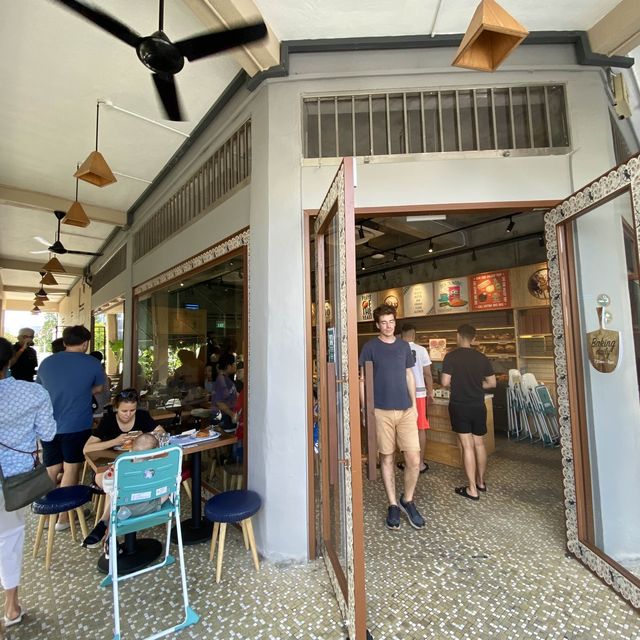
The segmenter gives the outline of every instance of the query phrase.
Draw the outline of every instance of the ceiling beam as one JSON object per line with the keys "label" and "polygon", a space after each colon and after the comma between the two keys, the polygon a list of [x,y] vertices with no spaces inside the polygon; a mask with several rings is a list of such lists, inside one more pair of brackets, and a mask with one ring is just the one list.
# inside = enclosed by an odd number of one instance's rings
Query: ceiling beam
{"label": "ceiling beam", "polygon": [[[53,210],[67,211],[74,201],[56,196],[17,188],[5,185],[0,185],[0,203],[5,203],[14,206],[45,211],[49,213]],[[99,206],[82,203],[84,209],[91,220],[121,226],[126,226],[126,212]]]}
{"label": "ceiling beam", "polygon": [[[34,287],[10,285],[5,284],[3,287],[3,293],[34,293]],[[61,295],[65,296],[69,293],[67,289],[53,287],[47,286],[45,290],[48,294]]]}
{"label": "ceiling beam", "polygon": [[617,55],[627,55],[631,50],[640,45],[640,3],[636,0],[622,0],[600,20],[588,30],[588,38],[593,50],[608,56]]}
{"label": "ceiling beam", "polygon": [[[45,255],[42,259],[38,261],[16,260],[0,258],[0,269],[9,269],[14,270],[39,272],[46,263],[49,258]],[[76,277],[81,277],[84,273],[83,268],[79,267],[64,266],[65,270],[65,274],[59,274]]]}
{"label": "ceiling beam", "polygon": [[[226,29],[256,22],[263,19],[253,0],[185,0],[185,3],[203,24],[208,28],[217,30]],[[267,36],[264,40],[232,49],[230,52],[250,77],[280,63],[280,42],[268,26],[269,31]]]}

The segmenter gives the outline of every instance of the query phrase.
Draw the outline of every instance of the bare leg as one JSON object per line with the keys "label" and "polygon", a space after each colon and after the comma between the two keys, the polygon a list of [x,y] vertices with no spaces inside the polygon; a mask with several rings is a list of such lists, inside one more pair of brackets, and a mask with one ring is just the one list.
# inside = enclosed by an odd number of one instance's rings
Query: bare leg
{"label": "bare leg", "polygon": [[5,590],[4,616],[9,620],[13,620],[19,616],[21,609],[18,600],[18,591],[19,587],[15,587],[10,589]]}
{"label": "bare leg", "polygon": [[397,505],[395,486],[395,474],[394,465],[395,453],[390,454],[380,454],[381,473],[384,487],[387,494],[389,505]]}
{"label": "bare leg", "polygon": [[468,433],[458,433],[458,437],[463,450],[463,462],[468,484],[468,491],[469,495],[476,497],[478,494],[476,486],[476,462],[474,442],[472,434]]}
{"label": "bare leg", "polygon": [[[66,487],[78,484],[79,477],[83,463],[69,463],[65,462],[63,466],[63,476],[59,487]],[[68,512],[60,513],[58,520],[60,523],[68,521]]]}
{"label": "bare leg", "polygon": [[416,451],[404,451],[405,464],[404,475],[404,500],[408,502],[412,501],[414,497],[414,493],[419,473],[420,465],[420,452]]}
{"label": "bare leg", "polygon": [[62,471],[63,465],[61,463],[51,466],[47,467],[47,472],[53,483],[57,486],[57,482],[58,474]]}
{"label": "bare leg", "polygon": [[485,476],[487,461],[487,457],[485,444],[483,436],[475,436],[474,434],[473,439],[475,452],[476,466],[477,464],[476,473],[476,484],[482,487],[485,487]]}
{"label": "bare leg", "polygon": [[418,433],[420,445],[420,471],[424,470],[425,464],[426,451],[427,439],[427,430],[423,429],[419,429]]}

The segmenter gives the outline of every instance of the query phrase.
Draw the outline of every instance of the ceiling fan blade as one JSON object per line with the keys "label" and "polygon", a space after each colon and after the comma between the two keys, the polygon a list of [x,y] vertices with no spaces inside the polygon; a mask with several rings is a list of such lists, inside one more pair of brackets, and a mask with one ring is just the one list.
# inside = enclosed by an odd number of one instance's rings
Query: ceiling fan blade
{"label": "ceiling fan blade", "polygon": [[48,251],[50,250],[46,249],[45,250],[31,251],[28,253],[33,254],[45,254],[50,252]]}
{"label": "ceiling fan blade", "polygon": [[39,236],[34,236],[33,239],[45,246],[49,248],[50,242]]}
{"label": "ceiling fan blade", "polygon": [[75,255],[96,256],[101,256],[104,254],[100,252],[75,251],[73,250],[66,250],[66,253],[71,255]]}
{"label": "ceiling fan blade", "polygon": [[182,40],[178,42],[174,43],[182,55],[190,61],[192,61],[223,51],[248,43],[261,39],[267,35],[267,30],[266,25],[262,22],[259,23],[217,32],[210,32]]}
{"label": "ceiling fan blade", "polygon": [[184,120],[180,107],[180,103],[175,82],[174,75],[152,74],[152,78],[168,119],[174,121],[180,121]]}
{"label": "ceiling fan blade", "polygon": [[59,3],[64,5],[71,10],[81,15],[96,25],[132,47],[136,47],[142,37],[132,30],[126,25],[110,15],[95,7],[90,6],[76,0],[55,0]]}

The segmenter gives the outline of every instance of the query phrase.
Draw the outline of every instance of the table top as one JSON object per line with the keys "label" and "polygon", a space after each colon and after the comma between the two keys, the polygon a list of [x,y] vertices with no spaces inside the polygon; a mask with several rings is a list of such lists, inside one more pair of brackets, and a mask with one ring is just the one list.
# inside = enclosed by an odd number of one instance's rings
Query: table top
{"label": "table top", "polygon": [[[109,463],[127,451],[117,451],[111,448],[85,453],[85,458],[94,471],[98,473],[104,471]],[[195,444],[183,447],[183,455],[187,456],[193,453],[230,445],[236,443],[238,439],[235,434],[228,434],[222,433],[220,437],[214,440],[206,440],[199,444]]]}

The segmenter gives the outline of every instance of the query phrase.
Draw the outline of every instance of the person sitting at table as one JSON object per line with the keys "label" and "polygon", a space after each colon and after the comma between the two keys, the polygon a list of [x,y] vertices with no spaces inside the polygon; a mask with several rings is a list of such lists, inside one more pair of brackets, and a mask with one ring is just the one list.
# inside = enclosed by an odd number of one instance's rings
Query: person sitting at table
{"label": "person sitting at table", "polygon": [[[128,446],[131,441],[134,432],[151,433],[163,433],[164,429],[154,421],[148,411],[137,408],[138,400],[138,394],[135,389],[131,388],[119,392],[113,401],[113,411],[108,411],[103,417],[94,432],[88,440],[83,449],[84,454],[116,447]],[[90,548],[95,548],[99,546],[106,533],[109,514],[109,502],[105,499],[105,507],[99,521],[84,541],[83,546]],[[101,490],[103,487],[103,474],[99,473],[95,477],[94,482]]]}
{"label": "person sitting at table", "polygon": [[187,391],[190,387],[200,386],[204,380],[204,363],[198,360],[194,352],[187,349],[180,349],[176,354],[182,365],[175,369],[174,376],[167,381],[168,386],[176,387],[183,391]]}
{"label": "person sitting at table", "polygon": [[217,365],[218,369],[218,374],[215,383],[212,398],[212,410],[219,409],[222,415],[221,424],[222,430],[227,433],[231,433],[235,431],[237,422],[237,414],[235,410],[237,399],[237,391],[233,379],[236,369],[236,357],[231,353],[223,353],[220,357]]}

